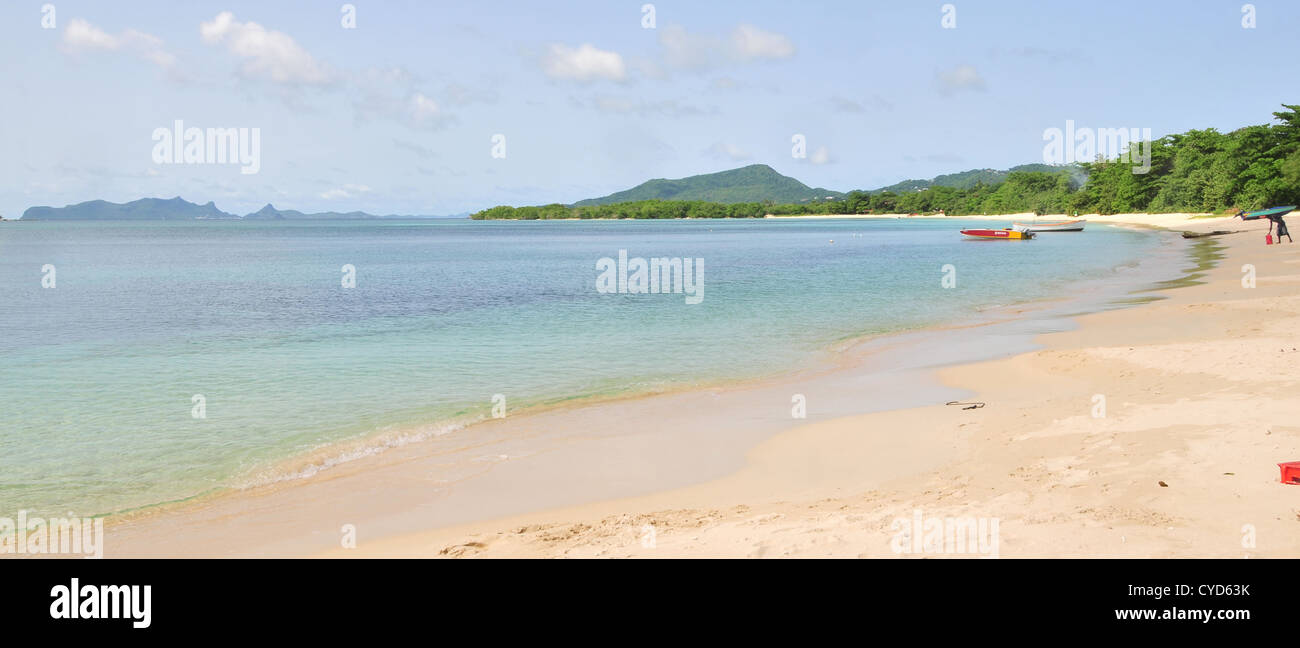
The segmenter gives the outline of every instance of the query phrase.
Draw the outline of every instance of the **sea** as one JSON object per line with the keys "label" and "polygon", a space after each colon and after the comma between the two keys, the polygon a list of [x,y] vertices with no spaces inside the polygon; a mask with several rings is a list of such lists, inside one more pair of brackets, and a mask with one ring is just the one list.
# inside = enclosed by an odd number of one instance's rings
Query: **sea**
{"label": "sea", "polygon": [[[101,516],[147,509],[229,489],[299,478],[395,445],[437,437],[473,443],[476,421],[577,402],[755,380],[800,369],[849,340],[967,322],[993,310],[1064,298],[1096,281],[1141,288],[1154,278],[1141,267],[1167,234],[1092,224],[1082,233],[1042,234],[1032,241],[967,241],[958,231],[966,227],[1005,227],[1006,220],[836,219],[545,221],[397,220],[303,221],[7,222],[0,224],[0,514]],[[633,292],[638,280],[618,277],[637,259],[677,259],[692,268],[693,292]],[[292,460],[307,455],[328,457],[304,473]]]}

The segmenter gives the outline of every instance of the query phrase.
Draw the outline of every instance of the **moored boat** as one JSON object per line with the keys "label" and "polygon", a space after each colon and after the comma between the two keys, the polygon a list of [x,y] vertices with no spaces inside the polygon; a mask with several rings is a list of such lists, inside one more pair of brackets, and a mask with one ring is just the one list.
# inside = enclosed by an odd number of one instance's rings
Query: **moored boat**
{"label": "moored boat", "polygon": [[1050,222],[1037,222],[1025,223],[1017,222],[1013,223],[1016,227],[1023,228],[1031,232],[1050,232],[1083,231],[1086,222],[1083,218],[1078,220],[1073,220]]}
{"label": "moored boat", "polygon": [[1022,240],[1032,239],[1035,235],[1031,232],[1008,228],[998,230],[986,229],[971,229],[961,230],[962,234],[972,238],[987,239]]}

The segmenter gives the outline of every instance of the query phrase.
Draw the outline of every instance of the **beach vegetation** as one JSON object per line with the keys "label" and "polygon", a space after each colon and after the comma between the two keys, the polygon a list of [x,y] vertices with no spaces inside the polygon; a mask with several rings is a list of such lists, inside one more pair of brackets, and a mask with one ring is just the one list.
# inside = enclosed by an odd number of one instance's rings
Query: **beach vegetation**
{"label": "beach vegetation", "polygon": [[549,205],[534,207],[498,206],[472,214],[473,219],[557,219],[761,218],[767,215],[911,214],[938,214],[956,215],[1032,213],[1045,214],[1162,212],[1213,212],[1300,203],[1300,105],[1283,105],[1283,110],[1273,113],[1275,123],[1247,126],[1224,134],[1212,128],[1168,135],[1150,142],[1150,170],[1135,174],[1133,164],[1122,159],[1102,159],[1063,166],[1031,165],[996,176],[969,176],[958,186],[933,184],[909,190],[852,191],[842,195],[828,194],[828,199],[783,203],[763,201],[725,203],[701,200],[650,199],[599,204]]}

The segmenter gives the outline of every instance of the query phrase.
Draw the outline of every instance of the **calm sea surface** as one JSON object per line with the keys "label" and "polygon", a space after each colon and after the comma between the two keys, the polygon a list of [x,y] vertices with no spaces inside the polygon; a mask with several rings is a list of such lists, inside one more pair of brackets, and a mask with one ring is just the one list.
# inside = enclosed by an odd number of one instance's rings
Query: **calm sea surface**
{"label": "calm sea surface", "polygon": [[[807,364],[817,351],[848,338],[958,321],[990,307],[1067,294],[1081,280],[1113,277],[1156,248],[1157,235],[1093,225],[1083,234],[1046,234],[1027,242],[962,240],[961,227],[1005,227],[1006,221],[868,220],[481,222],[479,221],[0,223],[0,516],[22,509],[53,514],[93,515],[135,509],[244,483],[287,458],[339,443],[396,433],[474,435],[460,424],[490,416],[494,395],[503,395],[511,411],[583,397],[634,393],[767,375]],[[681,295],[600,294],[596,289],[597,261],[623,250],[630,256],[703,258],[703,302],[688,306]],[[341,286],[344,265],[355,267],[355,288]],[[944,265],[955,270],[956,287],[943,288]],[[49,265],[55,287],[43,287]]]}

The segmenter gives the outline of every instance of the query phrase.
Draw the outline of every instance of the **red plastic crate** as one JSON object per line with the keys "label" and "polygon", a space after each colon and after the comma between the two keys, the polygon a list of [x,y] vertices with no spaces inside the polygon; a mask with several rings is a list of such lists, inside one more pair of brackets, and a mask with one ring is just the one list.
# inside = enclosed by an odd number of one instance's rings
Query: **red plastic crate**
{"label": "red plastic crate", "polygon": [[1278,465],[1281,470],[1281,479],[1282,483],[1291,484],[1300,484],[1300,461],[1295,462],[1281,463]]}

